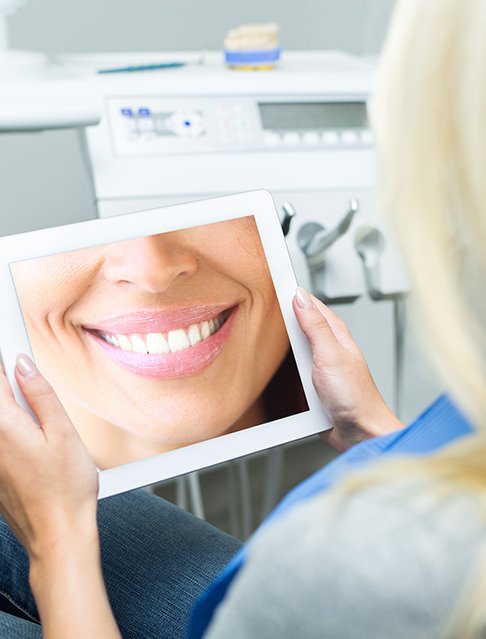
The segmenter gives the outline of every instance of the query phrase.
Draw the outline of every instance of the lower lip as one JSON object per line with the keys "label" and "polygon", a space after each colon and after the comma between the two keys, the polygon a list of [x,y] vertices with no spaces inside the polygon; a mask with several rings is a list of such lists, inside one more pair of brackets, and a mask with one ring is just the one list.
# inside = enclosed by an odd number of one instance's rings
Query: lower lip
{"label": "lower lip", "polygon": [[140,376],[153,378],[170,379],[186,377],[194,375],[205,369],[213,362],[223,349],[230,335],[235,319],[237,309],[234,309],[222,327],[210,337],[189,348],[174,353],[162,354],[141,354],[123,350],[111,345],[97,335],[89,331],[85,331],[105,352],[114,362],[127,370]]}

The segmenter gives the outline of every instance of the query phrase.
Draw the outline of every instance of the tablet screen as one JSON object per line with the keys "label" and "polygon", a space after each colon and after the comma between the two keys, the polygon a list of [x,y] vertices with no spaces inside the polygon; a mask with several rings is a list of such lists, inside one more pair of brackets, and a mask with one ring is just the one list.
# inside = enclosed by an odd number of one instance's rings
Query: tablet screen
{"label": "tablet screen", "polygon": [[309,410],[255,219],[252,215],[178,230],[93,246],[9,264],[36,363],[55,389],[99,468],[107,469]]}

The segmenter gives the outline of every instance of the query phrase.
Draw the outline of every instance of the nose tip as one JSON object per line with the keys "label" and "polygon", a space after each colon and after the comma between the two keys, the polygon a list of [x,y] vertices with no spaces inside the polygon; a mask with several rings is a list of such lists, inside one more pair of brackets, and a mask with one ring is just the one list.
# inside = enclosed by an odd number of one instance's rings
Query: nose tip
{"label": "nose tip", "polygon": [[111,281],[118,284],[128,284],[153,294],[165,292],[174,282],[193,275],[196,271],[198,266],[197,256],[189,249],[178,243],[172,242],[161,234],[127,241],[119,244],[105,262],[105,276]]}

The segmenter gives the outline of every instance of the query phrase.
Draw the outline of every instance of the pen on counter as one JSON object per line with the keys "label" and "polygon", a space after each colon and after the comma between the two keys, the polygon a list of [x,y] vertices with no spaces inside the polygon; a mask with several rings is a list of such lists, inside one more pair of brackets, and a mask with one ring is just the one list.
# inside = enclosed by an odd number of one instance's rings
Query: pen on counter
{"label": "pen on counter", "polygon": [[170,69],[184,67],[189,63],[183,62],[169,62],[167,63],[149,64],[141,65],[137,65],[121,67],[108,68],[96,70],[98,74],[128,73],[135,72],[139,72]]}
{"label": "pen on counter", "polygon": [[205,64],[207,51],[203,49],[195,60],[185,61],[175,61],[151,64],[129,65],[120,67],[106,68],[97,70],[98,74],[129,73],[160,70],[173,69],[179,68],[191,65],[195,65],[196,66]]}

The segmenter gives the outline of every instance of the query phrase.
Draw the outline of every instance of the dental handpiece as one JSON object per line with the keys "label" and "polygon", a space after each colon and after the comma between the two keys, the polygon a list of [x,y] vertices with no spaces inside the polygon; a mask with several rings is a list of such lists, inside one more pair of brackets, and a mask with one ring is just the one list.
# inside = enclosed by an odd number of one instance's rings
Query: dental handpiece
{"label": "dental handpiece", "polygon": [[354,237],[354,244],[357,252],[363,263],[365,279],[368,293],[371,299],[375,301],[392,298],[381,291],[380,280],[380,260],[385,247],[385,243],[383,235],[379,229],[368,225],[365,225],[356,230]]}
{"label": "dental handpiece", "polygon": [[356,214],[359,210],[359,204],[357,199],[352,199],[349,203],[349,209],[335,227],[330,230],[317,223],[311,222],[304,225],[299,231],[297,240],[299,245],[307,260],[308,265],[311,269],[321,266],[323,262],[325,253],[335,242],[347,232]]}

